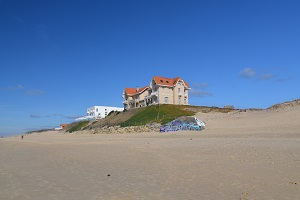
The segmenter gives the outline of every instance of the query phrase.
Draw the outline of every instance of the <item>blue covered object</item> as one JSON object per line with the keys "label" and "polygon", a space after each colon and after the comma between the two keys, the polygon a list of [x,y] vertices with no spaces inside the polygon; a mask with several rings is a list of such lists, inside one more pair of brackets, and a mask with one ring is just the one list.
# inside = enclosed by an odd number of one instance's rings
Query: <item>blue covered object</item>
{"label": "blue covered object", "polygon": [[205,123],[195,117],[189,117],[185,116],[174,120],[164,125],[160,128],[160,132],[178,131],[182,130],[199,131],[205,129]]}

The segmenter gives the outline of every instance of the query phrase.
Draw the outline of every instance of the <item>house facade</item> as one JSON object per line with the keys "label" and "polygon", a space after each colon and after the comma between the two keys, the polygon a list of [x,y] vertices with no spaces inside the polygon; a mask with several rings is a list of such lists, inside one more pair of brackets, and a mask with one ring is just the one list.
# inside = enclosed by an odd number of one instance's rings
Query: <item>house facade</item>
{"label": "house facade", "polygon": [[155,104],[167,104],[184,105],[188,105],[188,92],[191,88],[189,87],[188,83],[179,77],[175,78],[166,78],[158,76],[154,76],[151,81],[149,86],[145,86],[141,88],[138,87],[134,88],[125,88],[122,95],[123,101],[124,109],[127,110],[134,108],[143,107]]}
{"label": "house facade", "polygon": [[118,107],[100,106],[94,106],[87,108],[87,115],[83,117],[77,118],[76,121],[89,120],[93,120],[105,118],[111,111],[122,111],[125,109]]}

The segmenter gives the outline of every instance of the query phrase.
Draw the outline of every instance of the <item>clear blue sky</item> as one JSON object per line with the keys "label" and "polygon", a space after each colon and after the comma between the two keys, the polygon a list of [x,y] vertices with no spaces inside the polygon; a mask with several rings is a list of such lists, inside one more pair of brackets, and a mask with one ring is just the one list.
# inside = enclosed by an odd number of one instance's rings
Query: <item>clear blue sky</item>
{"label": "clear blue sky", "polygon": [[70,123],[76,117],[85,115],[86,109],[91,106],[102,105],[122,107],[122,94],[124,87],[132,87],[149,85],[151,78],[156,75],[173,78],[179,76],[188,82],[191,87],[189,103],[193,105],[201,105],[216,106],[233,105],[238,108],[249,108],[253,107],[266,108],[276,103],[299,98],[300,76],[300,1],[283,0],[279,1],[260,0],[256,1],[186,0],[179,1],[153,0],[124,1],[60,0],[0,0],[0,135],[18,134],[32,129],[51,128],[63,123]]}

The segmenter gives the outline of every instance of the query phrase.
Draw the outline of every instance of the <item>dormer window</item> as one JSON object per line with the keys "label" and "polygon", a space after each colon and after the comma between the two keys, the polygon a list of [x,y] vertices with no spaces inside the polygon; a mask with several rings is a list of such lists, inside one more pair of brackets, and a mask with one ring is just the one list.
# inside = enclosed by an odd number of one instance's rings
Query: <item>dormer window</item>
{"label": "dormer window", "polygon": [[163,80],[160,80],[161,83],[163,83]]}
{"label": "dormer window", "polygon": [[166,83],[169,83],[169,81],[166,81]]}

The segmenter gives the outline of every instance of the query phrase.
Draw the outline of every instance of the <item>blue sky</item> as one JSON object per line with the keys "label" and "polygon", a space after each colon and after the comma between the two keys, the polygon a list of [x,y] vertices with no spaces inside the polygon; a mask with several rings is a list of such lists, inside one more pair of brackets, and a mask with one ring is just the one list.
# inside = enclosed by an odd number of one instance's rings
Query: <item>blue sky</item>
{"label": "blue sky", "polygon": [[36,129],[57,127],[61,123],[70,123],[76,117],[85,115],[86,108],[96,105],[102,105],[122,107],[122,92],[125,87],[147,86],[154,75],[173,78],[179,76],[188,82],[191,87],[189,103],[195,105],[220,106],[233,105],[238,108],[266,108],[276,103],[299,98],[300,74],[300,1],[269,1],[265,0],[255,1],[221,1],[216,0],[198,1],[174,1],[159,0],[120,1],[38,0],[0,0],[0,135],[12,135]]}

